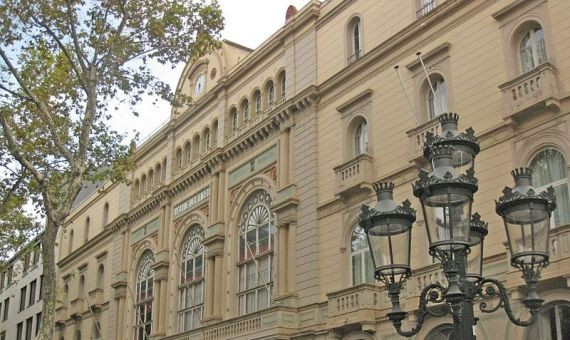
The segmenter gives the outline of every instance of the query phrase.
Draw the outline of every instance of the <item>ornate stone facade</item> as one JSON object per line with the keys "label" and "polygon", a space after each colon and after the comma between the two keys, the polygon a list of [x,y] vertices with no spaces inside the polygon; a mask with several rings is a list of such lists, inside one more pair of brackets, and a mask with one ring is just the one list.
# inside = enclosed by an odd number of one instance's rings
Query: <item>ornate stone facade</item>
{"label": "ornate stone facade", "polygon": [[[398,339],[386,315],[391,306],[384,287],[371,280],[368,254],[353,231],[361,205],[374,203],[373,183],[393,180],[396,200],[410,199],[417,210],[410,184],[416,180],[420,169],[427,167],[420,155],[426,132],[438,132],[435,116],[445,108],[460,113],[460,130],[471,126],[482,143],[475,170],[480,183],[474,207],[491,226],[485,244],[484,274],[499,279],[508,287],[518,315],[526,316],[518,300],[524,284],[518,272],[509,266],[504,229],[493,205],[505,185],[511,184],[510,169],[520,166],[537,167],[541,185],[554,184],[562,204],[551,231],[551,264],[543,274],[539,292],[546,301],[544,315],[554,315],[554,333],[564,331],[560,315],[570,309],[570,216],[567,196],[570,152],[570,29],[566,23],[570,5],[567,0],[489,0],[473,1],[313,0],[297,11],[288,10],[285,25],[254,51],[225,40],[220,48],[185,66],[177,88],[194,98],[189,108],[172,108],[170,121],[137,147],[131,184],[106,184],[76,207],[60,237],[58,286],[66,287],[70,302],[80,298],[78,284],[84,276],[90,309],[62,300],[59,306],[75,312],[58,315],[57,332],[63,339],[90,338],[95,322],[101,326],[103,339],[366,339]],[[403,304],[408,312],[417,307],[420,290],[429,283],[444,281],[439,265],[428,256],[422,214],[418,214],[412,241],[412,276],[407,283]],[[511,325],[502,311],[482,315],[475,330],[479,339],[533,339],[546,330],[543,324],[527,329]],[[445,333],[449,318],[428,318],[417,339]],[[182,256],[191,228],[203,228],[202,249]],[[139,279],[141,255],[153,253],[151,287]],[[421,50],[431,84],[415,54]],[[140,306],[150,302],[153,311],[140,314]],[[102,289],[95,281],[103,267]],[[402,86],[393,67],[400,64]]]}

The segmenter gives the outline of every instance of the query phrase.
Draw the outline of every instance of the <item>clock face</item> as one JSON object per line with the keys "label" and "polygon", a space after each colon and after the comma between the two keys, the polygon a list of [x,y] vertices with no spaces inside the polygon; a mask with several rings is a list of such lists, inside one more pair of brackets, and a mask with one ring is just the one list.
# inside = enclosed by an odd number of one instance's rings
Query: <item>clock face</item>
{"label": "clock face", "polygon": [[195,95],[200,95],[204,91],[205,83],[205,78],[204,74],[200,74],[197,78],[196,80],[195,87]]}

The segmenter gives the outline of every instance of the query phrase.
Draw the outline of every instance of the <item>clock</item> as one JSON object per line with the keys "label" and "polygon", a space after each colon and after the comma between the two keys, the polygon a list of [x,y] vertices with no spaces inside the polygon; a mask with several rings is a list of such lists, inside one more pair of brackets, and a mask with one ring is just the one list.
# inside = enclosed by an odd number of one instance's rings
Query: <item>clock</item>
{"label": "clock", "polygon": [[195,90],[195,95],[199,95],[203,93],[205,86],[205,76],[204,74],[200,74],[196,79],[195,83],[195,87],[194,92]]}

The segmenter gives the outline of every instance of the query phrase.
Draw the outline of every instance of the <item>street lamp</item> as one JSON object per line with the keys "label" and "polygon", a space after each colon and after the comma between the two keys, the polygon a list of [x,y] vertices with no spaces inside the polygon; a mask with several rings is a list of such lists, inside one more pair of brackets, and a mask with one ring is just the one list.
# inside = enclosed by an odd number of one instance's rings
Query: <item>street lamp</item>
{"label": "street lamp", "polygon": [[[428,315],[439,317],[452,314],[454,322],[454,332],[456,339],[474,339],[473,330],[477,320],[474,316],[473,307],[475,298],[481,298],[480,308],[482,312],[493,312],[503,306],[511,322],[521,326],[527,326],[533,323],[543,301],[538,296],[536,286],[542,269],[548,266],[548,234],[550,226],[550,217],[555,206],[554,192],[552,187],[538,194],[532,186],[532,169],[522,168],[514,170],[515,188],[505,188],[502,195],[496,203],[496,212],[503,218],[511,255],[511,264],[522,273],[528,288],[528,296],[522,301],[532,314],[529,320],[519,320],[512,312],[505,287],[498,280],[482,277],[483,246],[488,226],[477,213],[472,214],[473,197],[478,188],[478,182],[474,175],[475,158],[480,149],[472,128],[461,134],[457,129],[458,114],[445,113],[439,119],[442,128],[439,136],[428,135],[423,154],[432,165],[432,172],[421,170],[418,179],[413,185],[413,193],[420,201],[429,243],[429,253],[441,262],[448,284],[444,285],[437,283],[427,285],[420,294],[416,326],[407,332],[401,328],[407,313],[401,309],[399,296],[402,286],[411,274],[410,259],[412,225],[415,220],[415,212],[407,199],[400,207],[393,202],[393,183],[379,183],[374,186],[377,196],[377,205],[373,209],[363,204],[359,223],[366,233],[374,264],[376,278],[386,285],[393,307],[388,316],[399,334],[408,337],[418,333]],[[499,298],[499,302],[493,307],[488,305],[485,300],[490,298]],[[441,308],[428,308],[428,304],[439,304]]]}

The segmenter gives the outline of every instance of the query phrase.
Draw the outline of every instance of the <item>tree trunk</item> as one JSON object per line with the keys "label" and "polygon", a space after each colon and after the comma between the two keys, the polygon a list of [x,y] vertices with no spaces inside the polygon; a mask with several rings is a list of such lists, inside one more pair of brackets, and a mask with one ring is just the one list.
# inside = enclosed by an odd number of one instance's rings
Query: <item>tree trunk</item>
{"label": "tree trunk", "polygon": [[62,224],[52,220],[48,216],[45,230],[41,237],[42,245],[43,287],[44,292],[43,299],[42,322],[39,339],[42,340],[50,340],[54,339],[55,316],[55,310],[57,299],[57,273],[55,259],[55,244],[57,232]]}

